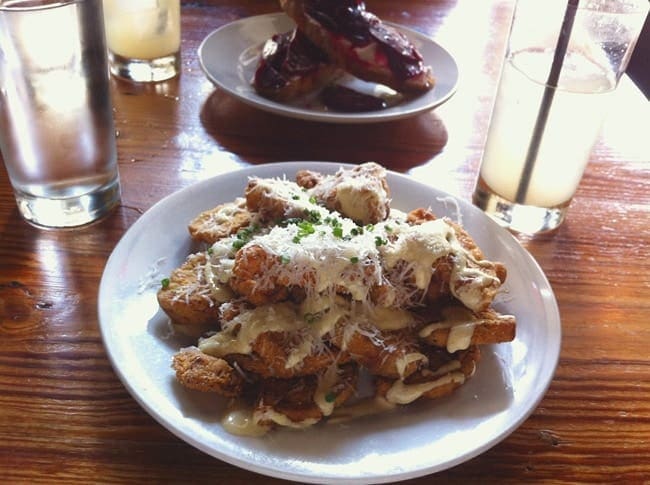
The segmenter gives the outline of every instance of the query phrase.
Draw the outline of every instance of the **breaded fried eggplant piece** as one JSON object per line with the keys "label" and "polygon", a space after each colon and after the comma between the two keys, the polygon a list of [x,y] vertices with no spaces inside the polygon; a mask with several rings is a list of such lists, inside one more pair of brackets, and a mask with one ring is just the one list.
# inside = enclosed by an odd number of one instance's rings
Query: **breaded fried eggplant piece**
{"label": "breaded fried eggplant piece", "polygon": [[[489,308],[506,278],[506,269],[502,263],[481,259],[467,259],[467,268],[471,271],[479,272],[489,276],[489,280],[485,277],[479,289],[475,287],[471,290],[473,294],[471,305],[468,299],[464,303],[473,310],[479,312]],[[464,278],[457,279],[452,283],[453,273],[457,266],[453,255],[447,255],[436,260],[433,266],[433,273],[426,292],[426,301],[434,303],[453,295],[458,295],[467,291],[474,281]]]}
{"label": "breaded fried eggplant piece", "polygon": [[404,379],[398,380],[392,380],[381,377],[376,379],[376,394],[390,403],[405,405],[422,398],[433,399],[448,395],[466,382],[475,372],[477,363],[480,358],[480,351],[478,346],[473,346],[468,349],[451,354],[441,349],[430,348],[425,350],[428,360],[428,366],[411,375]]}
{"label": "breaded fried eggplant piece", "polygon": [[[484,255],[471,236],[463,229],[461,225],[448,219],[446,222],[454,228],[456,236],[462,245],[475,259],[479,260],[484,259]],[[407,222],[411,224],[421,224],[427,221],[432,221],[438,219],[436,215],[428,209],[422,208],[418,208],[411,211],[407,214]]]}
{"label": "breaded fried eggplant piece", "polygon": [[422,353],[419,345],[414,335],[409,330],[397,331],[381,331],[374,327],[362,324],[356,325],[347,323],[337,327],[333,341],[337,346],[350,354],[353,360],[367,368],[371,374],[392,378],[403,378],[415,372],[427,363],[427,358]]}
{"label": "breaded fried eggplant piece", "polygon": [[248,182],[245,191],[246,204],[250,211],[258,213],[262,221],[273,222],[289,218],[303,218],[314,206],[309,200],[309,196],[295,183],[287,180],[253,177]]}
{"label": "breaded fried eggplant piece", "polygon": [[248,210],[246,206],[246,201],[243,197],[239,197],[232,202],[221,204],[212,209],[203,212],[191,221],[188,227],[189,232],[193,240],[204,242],[211,245],[221,239],[236,233],[241,229],[250,226],[255,219],[255,215]]}
{"label": "breaded fried eggplant piece", "polygon": [[219,304],[232,298],[233,294],[228,287],[215,288],[208,282],[204,273],[205,266],[208,261],[206,253],[202,252],[190,255],[182,265],[171,273],[168,284],[159,290],[157,294],[158,303],[163,310],[170,318],[176,329],[191,336],[200,336],[205,330],[218,327]]}
{"label": "breaded fried eggplant piece", "polygon": [[354,394],[358,373],[358,366],[352,362],[344,365],[332,367],[318,375],[311,375],[287,379],[278,379],[274,378],[262,380],[259,397],[254,410],[253,418],[259,425],[277,425],[295,428],[302,428],[310,426],[332,413],[333,409],[343,404]]}
{"label": "breaded fried eggplant piece", "polygon": [[303,316],[294,304],[286,302],[267,306],[235,308],[230,303],[222,305],[221,320],[221,330],[199,340],[198,346],[204,353],[225,359],[247,371],[266,377],[275,377],[288,378],[321,372],[336,362],[343,363],[348,361],[350,357],[329,343],[329,327],[321,328],[315,323],[306,323]]}
{"label": "breaded fried eggplant piece", "polygon": [[312,349],[293,363],[292,358],[292,351],[297,347],[290,344],[292,337],[289,333],[275,332],[263,332],[251,344],[253,351],[249,354],[229,354],[224,357],[227,361],[236,363],[243,369],[263,377],[290,378],[314,374],[321,372],[335,362],[343,363],[349,360],[349,356],[345,354],[340,354],[339,350],[323,344],[320,350]]}
{"label": "breaded fried eggplant piece", "polygon": [[341,168],[335,175],[324,175],[306,170],[297,172],[296,179],[297,184],[309,190],[309,194],[314,197],[323,205],[332,211],[336,211],[362,225],[378,223],[387,219],[390,209],[390,193],[387,181],[385,168],[373,162],[366,162],[350,169]]}
{"label": "breaded fried eggplant piece", "polygon": [[213,392],[228,397],[237,397],[243,392],[244,378],[223,359],[207,355],[195,347],[183,348],[173,356],[172,366],[175,371],[177,380],[185,387],[204,392]]}
{"label": "breaded fried eggplant piece", "polygon": [[[430,303],[434,303],[453,295],[458,295],[471,291],[471,304],[468,298],[464,303],[474,311],[478,312],[487,310],[507,277],[507,270],[503,264],[485,259],[484,254],[470,235],[457,223],[445,218],[444,220],[453,230],[454,236],[467,255],[466,262],[468,273],[480,273],[488,277],[480,279],[484,282],[479,289],[470,278],[458,278],[452,283],[453,273],[458,267],[458,261],[453,254],[446,255],[434,261],[432,277],[426,292],[426,300]],[[422,224],[439,219],[429,209],[418,208],[410,212],[407,216],[407,222],[414,225]]]}
{"label": "breaded fried eggplant piece", "polygon": [[[263,305],[286,300],[291,295],[285,281],[279,281],[272,271],[274,267],[282,265],[282,260],[280,256],[271,254],[261,247],[255,244],[251,244],[242,248],[237,252],[230,282],[231,288],[239,295],[244,297],[254,305]],[[265,284],[260,283],[265,280]]]}
{"label": "breaded fried eggplant piece", "polygon": [[445,348],[450,352],[465,349],[472,345],[476,345],[508,342],[514,340],[516,329],[516,320],[514,316],[499,314],[492,308],[476,313],[460,306],[451,306],[443,309],[441,317],[436,321],[425,326],[419,332],[419,336],[429,345]]}

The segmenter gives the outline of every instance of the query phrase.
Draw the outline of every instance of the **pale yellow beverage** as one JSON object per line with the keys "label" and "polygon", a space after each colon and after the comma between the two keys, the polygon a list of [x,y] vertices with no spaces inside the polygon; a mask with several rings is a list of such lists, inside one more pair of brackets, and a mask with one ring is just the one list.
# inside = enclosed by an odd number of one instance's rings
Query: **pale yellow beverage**
{"label": "pale yellow beverage", "polygon": [[[522,174],[546,85],[538,79],[543,79],[545,67],[551,63],[548,58],[553,53],[537,50],[529,50],[515,53],[505,61],[480,172],[481,179],[496,193],[505,199],[523,204],[547,208],[560,206],[569,202],[577,189],[615,87],[615,79],[612,72],[587,57],[574,53],[564,62],[571,67],[564,70],[554,94],[547,121],[541,134],[541,140],[524,200],[516,200],[517,191],[522,179]],[[507,99],[500,102],[500,96]]]}
{"label": "pale yellow beverage", "polygon": [[104,0],[104,15],[107,45],[113,74],[139,81],[155,81],[174,76],[176,72],[163,73],[147,72],[146,68],[163,70],[167,64],[172,63],[177,67],[181,40],[180,15],[180,0]]}
{"label": "pale yellow beverage", "polygon": [[472,198],[474,204],[500,224],[515,232],[530,235],[553,231],[562,225],[581,180],[604,118],[614,100],[616,86],[626,67],[648,11],[648,0],[586,0],[578,3],[565,0],[517,0],[508,40],[508,46],[493,110],[479,174]]}

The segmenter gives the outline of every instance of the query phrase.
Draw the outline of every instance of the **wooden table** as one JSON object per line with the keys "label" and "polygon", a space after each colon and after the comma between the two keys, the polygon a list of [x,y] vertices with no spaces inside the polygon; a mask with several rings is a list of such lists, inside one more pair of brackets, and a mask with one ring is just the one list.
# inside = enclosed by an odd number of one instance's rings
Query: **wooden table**
{"label": "wooden table", "polygon": [[[461,78],[457,94],[439,109],[405,120],[380,124],[340,126],[294,120],[258,111],[214,88],[203,75],[196,56],[200,41],[214,29],[239,18],[280,10],[275,0],[190,1],[183,5],[182,76],[169,82],[141,87],[112,80],[123,196],[122,205],[100,223],[72,231],[43,231],[30,226],[19,218],[5,170],[0,168],[0,479],[4,482],[135,482],[274,483],[273,479],[230,466],[199,451],[173,436],[140,408],[114,374],[102,344],[97,319],[98,286],[106,260],[125,231],[159,199],[207,177],[256,164],[288,160],[375,161],[428,182],[462,198],[470,199],[484,143],[513,1],[480,2],[444,0],[367,0],[368,7],[385,19],[421,30],[453,53],[460,66]],[[647,100],[626,77],[564,225],[552,236],[522,241],[548,276],[556,295],[562,317],[563,341],[559,366],[546,396],[530,418],[505,440],[477,458],[433,476],[416,479],[411,483],[488,481],[518,483],[526,481],[647,483],[650,477],[650,153],[647,128],[650,113]]]}

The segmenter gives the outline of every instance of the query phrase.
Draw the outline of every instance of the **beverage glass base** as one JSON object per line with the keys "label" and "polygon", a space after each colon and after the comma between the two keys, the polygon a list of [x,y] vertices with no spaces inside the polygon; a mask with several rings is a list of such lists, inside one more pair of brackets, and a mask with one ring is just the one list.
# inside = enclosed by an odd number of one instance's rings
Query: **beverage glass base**
{"label": "beverage glass base", "polygon": [[531,235],[544,233],[556,230],[563,222],[569,207],[570,201],[560,205],[548,208],[521,204],[505,199],[494,192],[483,180],[480,178],[473,195],[473,203],[502,226],[514,232]]}
{"label": "beverage glass base", "polygon": [[108,55],[110,67],[110,72],[115,76],[128,80],[136,82],[155,82],[164,81],[172,78],[179,74],[180,70],[180,52],[154,59],[135,59],[127,58],[111,52]]}
{"label": "beverage glass base", "polygon": [[113,180],[93,192],[74,197],[62,198],[55,198],[39,197],[16,190],[15,196],[20,213],[28,222],[36,226],[46,228],[62,228],[75,227],[91,223],[108,214],[120,202],[120,189],[119,180],[117,175]]}

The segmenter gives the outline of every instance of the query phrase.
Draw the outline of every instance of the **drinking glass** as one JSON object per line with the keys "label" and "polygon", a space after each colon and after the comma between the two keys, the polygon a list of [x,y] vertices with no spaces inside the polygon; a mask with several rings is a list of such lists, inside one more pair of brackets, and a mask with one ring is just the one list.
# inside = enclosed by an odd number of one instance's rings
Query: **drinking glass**
{"label": "drinking glass", "polygon": [[613,101],[616,87],[628,63],[648,11],[648,0],[517,0],[500,80],[494,105],[479,174],[473,196],[473,202],[500,223],[516,232],[532,234],[554,230],[562,223],[582,177],[605,114]]}
{"label": "drinking glass", "polygon": [[180,0],[104,0],[105,23],[111,73],[116,76],[137,82],[155,82],[169,79],[177,75],[180,71]]}
{"label": "drinking glass", "polygon": [[70,227],[89,223],[105,215],[118,203],[120,196],[115,133],[108,73],[101,0],[0,0],[0,149],[21,215],[34,225],[52,227]]}

